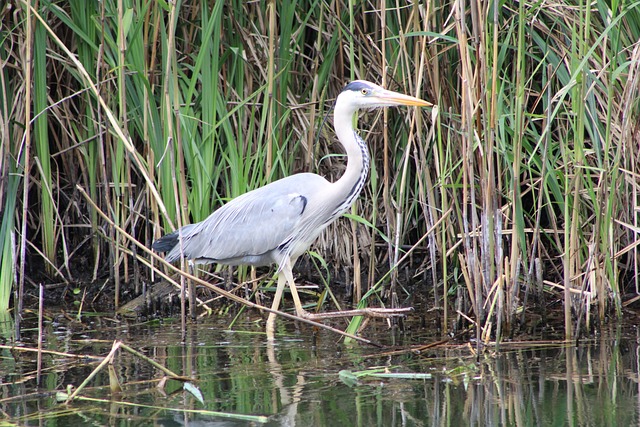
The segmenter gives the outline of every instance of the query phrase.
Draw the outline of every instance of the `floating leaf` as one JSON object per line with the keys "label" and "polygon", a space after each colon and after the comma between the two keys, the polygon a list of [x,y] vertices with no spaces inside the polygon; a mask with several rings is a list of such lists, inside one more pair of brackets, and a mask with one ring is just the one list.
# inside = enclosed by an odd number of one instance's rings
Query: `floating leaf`
{"label": "floating leaf", "polygon": [[348,370],[342,370],[338,373],[341,381],[347,385],[347,386],[352,387],[358,384],[358,381],[357,376],[350,371]]}
{"label": "floating leaf", "polygon": [[199,401],[204,405],[204,401],[202,393],[193,383],[189,382],[185,382],[183,386],[184,390],[188,391],[190,393]]}

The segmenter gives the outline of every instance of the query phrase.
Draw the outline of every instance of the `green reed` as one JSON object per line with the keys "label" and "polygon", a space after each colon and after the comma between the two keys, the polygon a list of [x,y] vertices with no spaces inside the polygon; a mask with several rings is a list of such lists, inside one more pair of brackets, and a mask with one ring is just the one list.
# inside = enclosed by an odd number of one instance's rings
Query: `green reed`
{"label": "green reed", "polygon": [[[15,240],[16,211],[20,181],[16,172],[16,163],[11,159],[15,154],[9,141],[18,136],[10,124],[10,118],[12,114],[10,110],[11,100],[15,100],[14,87],[14,82],[8,69],[0,65],[0,133],[2,137],[0,144],[0,204],[3,208],[0,218],[0,312],[6,312],[9,307],[16,263]],[[9,52],[5,47],[6,38],[8,34],[0,30],[0,63],[5,64]]]}
{"label": "green reed", "polygon": [[56,229],[55,212],[56,208],[53,191],[52,170],[50,151],[50,143],[48,129],[47,70],[46,47],[48,42],[45,29],[41,24],[36,24],[34,34],[33,56],[34,60],[33,67],[33,110],[34,116],[33,131],[35,154],[40,165],[39,187],[40,217],[50,219],[40,223],[42,250],[47,260],[46,267],[49,272],[53,272],[52,264],[55,265],[56,253]]}
{"label": "green reed", "polygon": [[[99,123],[100,115],[96,108],[97,104],[88,92],[84,92],[80,95],[82,100],[79,107],[82,119],[80,126],[76,125],[72,129],[75,139],[79,141],[87,141],[77,149],[83,158],[86,166],[83,171],[85,186],[93,199],[98,200],[101,194],[99,190],[101,140]],[[95,3],[78,0],[74,0],[69,2],[70,8],[70,22],[75,33],[84,37],[78,37],[77,43],[78,59],[90,73],[91,77],[95,79],[95,74],[97,58],[97,48],[99,44],[98,31],[92,19],[97,13]],[[92,240],[92,249],[93,255],[96,260],[100,259],[99,250],[100,243],[96,234],[98,224],[98,216],[94,209],[90,211],[90,223],[94,236]]]}

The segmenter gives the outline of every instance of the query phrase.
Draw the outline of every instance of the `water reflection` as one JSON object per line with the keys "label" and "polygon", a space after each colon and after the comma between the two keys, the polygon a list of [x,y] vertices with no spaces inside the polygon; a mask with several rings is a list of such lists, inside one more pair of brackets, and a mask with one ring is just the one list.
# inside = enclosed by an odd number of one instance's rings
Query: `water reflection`
{"label": "water reflection", "polygon": [[[226,331],[226,322],[211,319],[189,328],[186,342],[181,342],[180,326],[169,323],[122,324],[117,321],[97,318],[84,324],[48,322],[45,348],[77,354],[107,354],[114,339],[120,339],[177,373],[195,378],[205,400],[204,407],[176,381],[170,381],[164,392],[155,388],[160,374],[146,363],[124,352],[120,353],[114,365],[125,390],[116,396],[109,393],[107,372],[99,374],[83,395],[104,399],[101,403],[77,402],[67,407],[56,403],[52,391],[64,389],[67,384],[79,384],[97,364],[48,354],[44,359],[43,387],[35,389],[35,355],[4,348],[0,352],[0,418],[21,425],[204,425],[247,425],[248,422],[179,411],[185,409],[269,416],[268,426],[412,426],[507,425],[528,426],[561,425],[576,426],[637,425],[640,404],[638,336],[615,331],[576,346],[564,346],[559,343],[541,345],[505,343],[498,354],[488,350],[477,359],[468,345],[450,345],[419,354],[408,352],[391,356],[371,347],[344,347],[334,335],[286,322],[280,325],[281,337],[273,344],[267,343],[260,324],[248,320],[233,331]],[[401,379],[360,376],[355,383],[343,382],[338,372],[345,370],[356,374],[375,367],[387,368],[388,372],[427,373],[432,375],[425,379]],[[435,337],[416,333],[402,337],[406,344],[436,341]],[[9,334],[8,329],[0,332],[6,344]],[[126,406],[119,402],[131,402],[138,406]]]}

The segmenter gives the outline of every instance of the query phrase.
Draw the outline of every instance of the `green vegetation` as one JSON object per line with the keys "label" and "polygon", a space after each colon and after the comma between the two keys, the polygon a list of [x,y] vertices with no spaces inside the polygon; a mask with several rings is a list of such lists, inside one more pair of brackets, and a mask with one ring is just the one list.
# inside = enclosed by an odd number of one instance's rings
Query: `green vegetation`
{"label": "green vegetation", "polygon": [[[550,301],[562,300],[567,338],[607,317],[621,315],[622,295],[640,288],[640,178],[639,146],[640,1],[562,0],[551,5],[539,2],[364,2],[315,0],[295,2],[113,0],[109,1],[13,0],[0,5],[0,310],[17,306],[30,287],[25,278],[94,282],[108,273],[113,303],[119,305],[121,283],[137,284],[154,273],[139,261],[146,256],[120,229],[147,245],[164,230],[202,219],[228,199],[296,171],[312,171],[336,180],[345,160],[337,154],[329,119],[331,103],[348,79],[363,78],[436,103],[434,111],[386,111],[360,120],[374,160],[369,185],[352,211],[355,220],[337,222],[329,228],[313,249],[332,262],[332,276],[346,272],[358,303],[379,304],[359,296],[375,296],[389,304],[403,301],[409,291],[424,293],[442,312],[447,331],[473,318],[478,336],[486,340],[513,335],[532,312],[544,316]],[[78,189],[79,185],[118,228],[109,226]],[[403,280],[407,267],[423,284],[407,289]]]}

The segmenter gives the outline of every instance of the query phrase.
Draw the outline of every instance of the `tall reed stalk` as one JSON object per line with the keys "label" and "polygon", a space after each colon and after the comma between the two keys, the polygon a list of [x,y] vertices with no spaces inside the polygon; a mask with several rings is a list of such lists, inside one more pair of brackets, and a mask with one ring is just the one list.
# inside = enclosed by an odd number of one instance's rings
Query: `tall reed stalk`
{"label": "tall reed stalk", "polygon": [[16,83],[11,77],[11,73],[7,67],[10,51],[6,50],[8,35],[0,32],[0,206],[3,207],[0,216],[0,312],[5,312],[9,309],[12,287],[14,282],[16,261],[17,259],[15,251],[16,245],[15,239],[16,213],[18,206],[20,180],[18,176],[16,164],[13,160],[15,154],[15,144],[11,144],[12,138],[19,138],[20,132],[10,122],[17,115],[12,112],[12,100],[16,99],[15,91]]}

